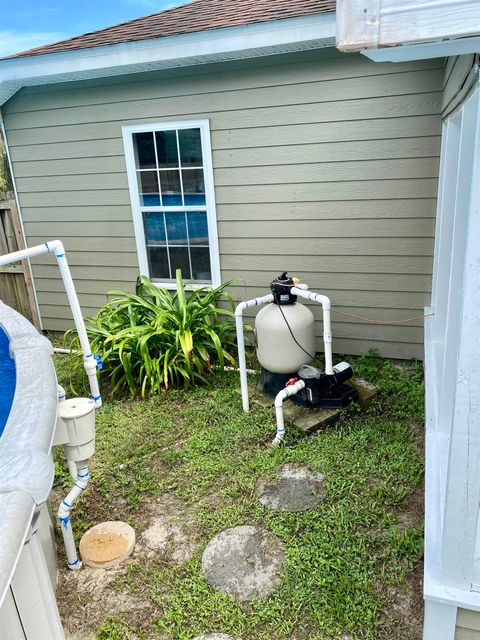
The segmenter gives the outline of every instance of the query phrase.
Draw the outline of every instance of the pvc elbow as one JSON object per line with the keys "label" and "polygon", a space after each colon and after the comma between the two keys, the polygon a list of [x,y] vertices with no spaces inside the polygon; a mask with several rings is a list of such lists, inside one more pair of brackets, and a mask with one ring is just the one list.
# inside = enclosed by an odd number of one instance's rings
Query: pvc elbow
{"label": "pvc elbow", "polygon": [[65,252],[64,246],[61,240],[56,239],[45,243],[49,253],[54,253],[56,257],[63,256]]}
{"label": "pvc elbow", "polygon": [[237,317],[241,317],[244,309],[246,308],[246,303],[245,301],[241,301],[237,306],[235,310],[235,316]]}
{"label": "pvc elbow", "polygon": [[331,309],[331,302],[329,298],[325,296],[322,296],[323,300],[322,305],[324,309],[329,310]]}
{"label": "pvc elbow", "polygon": [[284,438],[284,430],[282,433],[278,432],[272,442],[272,446],[276,447],[277,446],[278,446],[283,442]]}
{"label": "pvc elbow", "polygon": [[318,294],[316,293],[315,292],[313,300],[320,304],[324,310],[330,310],[331,308],[331,303],[330,299],[326,296],[322,294]]}
{"label": "pvc elbow", "polygon": [[274,405],[277,408],[281,408],[283,405],[284,400],[289,396],[286,392],[286,390],[283,390],[279,392],[275,398]]}

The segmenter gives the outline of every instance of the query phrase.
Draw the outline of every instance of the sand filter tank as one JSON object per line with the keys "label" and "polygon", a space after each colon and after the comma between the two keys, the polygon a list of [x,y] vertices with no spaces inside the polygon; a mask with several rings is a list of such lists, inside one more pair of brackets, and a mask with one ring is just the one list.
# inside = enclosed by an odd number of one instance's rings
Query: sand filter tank
{"label": "sand filter tank", "polygon": [[[237,308],[237,330],[244,410],[248,410],[248,391],[246,385],[246,377],[242,372],[242,364],[244,357],[243,332],[241,318],[244,308],[266,304],[258,313],[255,322],[255,341],[257,358],[261,366],[260,389],[264,392],[275,397],[290,386],[290,392],[286,395],[294,402],[306,407],[318,407],[341,408],[358,399],[357,390],[347,382],[354,375],[349,363],[342,362],[334,366],[332,359],[332,340],[330,322],[330,301],[328,297],[312,292],[296,278],[289,277],[287,272],[284,272],[270,283],[271,293],[262,297],[240,303]],[[325,369],[321,368],[315,364],[316,353],[315,340],[315,318],[310,308],[304,304],[302,300],[308,300],[322,305]]]}

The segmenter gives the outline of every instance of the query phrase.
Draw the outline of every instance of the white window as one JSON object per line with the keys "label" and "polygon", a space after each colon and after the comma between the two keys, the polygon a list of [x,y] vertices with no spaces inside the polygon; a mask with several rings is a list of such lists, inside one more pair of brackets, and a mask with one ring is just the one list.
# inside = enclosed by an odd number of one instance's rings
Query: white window
{"label": "white window", "polygon": [[205,121],[196,121],[130,126],[123,127],[123,133],[130,193],[140,268],[141,272],[160,286],[174,289],[176,270],[181,267],[183,279],[201,286],[209,283],[217,287],[220,283],[220,275],[209,124]]}

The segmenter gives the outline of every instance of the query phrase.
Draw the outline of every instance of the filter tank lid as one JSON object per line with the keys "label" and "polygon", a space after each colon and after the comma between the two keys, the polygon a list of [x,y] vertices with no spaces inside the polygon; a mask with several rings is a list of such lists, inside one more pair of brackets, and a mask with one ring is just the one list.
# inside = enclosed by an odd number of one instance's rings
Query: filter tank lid
{"label": "filter tank lid", "polygon": [[271,282],[270,286],[274,299],[274,303],[278,305],[287,305],[295,303],[297,299],[296,296],[291,294],[291,290],[295,285],[295,280],[288,276],[288,272],[282,272],[276,279]]}

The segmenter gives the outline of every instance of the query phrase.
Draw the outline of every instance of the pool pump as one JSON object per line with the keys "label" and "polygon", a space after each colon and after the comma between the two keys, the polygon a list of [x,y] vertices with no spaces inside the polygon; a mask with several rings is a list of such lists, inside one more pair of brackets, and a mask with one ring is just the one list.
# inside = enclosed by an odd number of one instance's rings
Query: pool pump
{"label": "pool pump", "polygon": [[[312,292],[296,278],[289,277],[287,272],[283,272],[270,284],[271,294],[240,303],[236,310],[236,320],[243,407],[245,411],[249,410],[243,331],[243,310],[255,306],[264,305],[255,318],[255,338],[257,358],[261,366],[260,387],[263,392],[276,398],[275,405],[281,408],[284,399],[291,398],[293,402],[307,408],[343,408],[353,401],[358,400],[358,392],[348,381],[354,376],[351,366],[346,361],[333,366],[330,312],[331,305],[328,297]],[[315,358],[315,322],[313,314],[307,306],[298,302],[298,298],[321,304],[323,312],[323,334],[325,358],[325,371],[311,364]],[[283,438],[277,431],[277,442]],[[277,410],[277,428],[279,419]]]}

